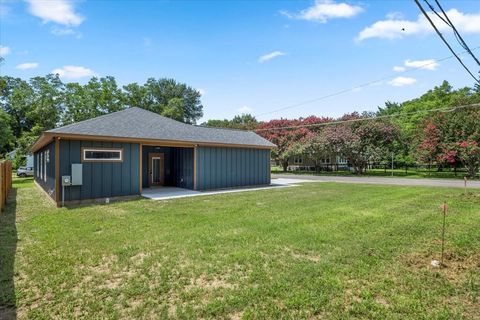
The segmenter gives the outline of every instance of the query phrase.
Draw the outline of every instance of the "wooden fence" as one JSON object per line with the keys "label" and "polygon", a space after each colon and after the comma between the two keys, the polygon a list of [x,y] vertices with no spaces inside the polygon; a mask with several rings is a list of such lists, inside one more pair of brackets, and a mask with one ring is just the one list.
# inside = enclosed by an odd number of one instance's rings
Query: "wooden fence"
{"label": "wooden fence", "polygon": [[3,211],[5,207],[7,200],[10,189],[11,191],[12,183],[12,162],[10,161],[0,161],[0,211]]}

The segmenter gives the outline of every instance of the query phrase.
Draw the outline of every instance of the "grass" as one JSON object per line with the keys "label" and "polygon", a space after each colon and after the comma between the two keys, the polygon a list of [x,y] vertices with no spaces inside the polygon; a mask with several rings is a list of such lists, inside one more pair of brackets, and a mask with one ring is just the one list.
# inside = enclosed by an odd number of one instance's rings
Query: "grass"
{"label": "grass", "polygon": [[[30,179],[15,181],[14,195],[16,199],[0,217],[0,304],[4,315],[15,315],[20,319],[80,318],[91,319],[154,318],[238,318],[419,319],[480,319],[480,194],[477,190],[465,196],[460,189],[408,187],[390,187],[325,183],[311,183],[298,187],[180,199],[160,202],[141,200],[56,210],[40,191],[35,188]],[[449,204],[450,212],[447,218],[446,269],[436,269],[430,266],[431,259],[439,259],[441,216],[439,206],[444,200]]]}
{"label": "grass", "polygon": [[[399,178],[397,177],[418,179],[419,178],[428,178],[451,179],[463,179],[467,175],[466,171],[458,170],[456,176],[453,170],[446,169],[443,171],[436,171],[436,169],[429,170],[423,169],[412,169],[410,168],[406,173],[404,169],[393,169],[393,178]],[[301,170],[284,172],[282,167],[271,166],[271,172],[275,174],[292,174],[296,175],[341,176],[358,176],[354,172],[345,170],[333,171],[324,171],[318,172]],[[392,169],[370,169],[360,176],[387,177],[392,177]],[[475,180],[480,178],[478,174]]]}

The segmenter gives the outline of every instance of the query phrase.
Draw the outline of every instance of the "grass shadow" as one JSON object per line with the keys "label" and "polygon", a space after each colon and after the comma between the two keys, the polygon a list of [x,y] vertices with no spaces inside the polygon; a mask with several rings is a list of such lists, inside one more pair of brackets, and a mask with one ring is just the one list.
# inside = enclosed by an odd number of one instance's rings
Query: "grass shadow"
{"label": "grass shadow", "polygon": [[7,205],[4,212],[0,212],[0,319],[5,320],[16,319],[17,317],[14,276],[15,257],[17,248],[17,241],[18,241],[16,225],[16,201],[17,189],[13,188],[10,193]]}
{"label": "grass shadow", "polygon": [[22,178],[20,177],[14,177],[13,179],[13,183],[16,185],[20,185],[29,184],[33,182],[33,177]]}

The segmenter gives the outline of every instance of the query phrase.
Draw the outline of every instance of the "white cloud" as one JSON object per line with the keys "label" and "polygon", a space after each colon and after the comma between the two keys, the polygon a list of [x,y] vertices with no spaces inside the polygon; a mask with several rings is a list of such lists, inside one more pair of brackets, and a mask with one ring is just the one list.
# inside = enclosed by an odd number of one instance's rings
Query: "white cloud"
{"label": "white cloud", "polygon": [[75,30],[71,28],[64,28],[55,26],[51,28],[51,33],[57,36],[65,36],[74,35],[78,37],[76,38],[80,38],[81,37],[81,33],[80,33]]}
{"label": "white cloud", "polygon": [[393,71],[398,72],[403,72],[407,69],[405,67],[399,66],[394,66],[393,69]]}
{"label": "white cloud", "polygon": [[390,85],[399,87],[404,86],[406,86],[414,84],[417,80],[413,78],[407,77],[403,77],[399,76],[401,77],[397,77],[387,83],[391,84]]}
{"label": "white cloud", "polygon": [[438,68],[439,64],[435,59],[430,59],[426,60],[405,60],[405,65],[406,67],[423,69],[428,70],[434,71]]}
{"label": "white cloud", "polygon": [[0,56],[4,57],[5,56],[11,53],[11,49],[10,48],[6,46],[1,46],[0,44]]}
{"label": "white cloud", "polygon": [[291,13],[284,11],[280,12],[284,15],[292,19],[296,19],[326,23],[329,19],[340,18],[349,18],[359,14],[365,10],[362,7],[348,4],[346,3],[337,3],[332,0],[316,0],[313,6],[303,10],[298,13]]}
{"label": "white cloud", "polygon": [[29,4],[29,12],[33,15],[42,19],[44,23],[52,22],[63,25],[68,26],[78,26],[84,21],[84,17],[75,12],[74,5],[73,7],[72,1],[66,0],[26,0]]}
{"label": "white cloud", "polygon": [[391,20],[395,20],[395,19],[399,20],[404,19],[404,17],[403,13],[399,12],[391,12],[386,15],[387,19]]}
{"label": "white cloud", "polygon": [[206,90],[201,88],[197,89],[197,90],[203,97],[206,93]]}
{"label": "white cloud", "polygon": [[17,69],[23,70],[34,69],[38,67],[39,65],[38,63],[34,62],[25,62],[27,63],[23,63],[16,66]]}
{"label": "white cloud", "polygon": [[259,57],[258,61],[261,63],[263,63],[275,58],[278,57],[286,55],[286,53],[279,51],[273,51],[273,52],[263,55],[260,57]]}
{"label": "white cloud", "polygon": [[[357,41],[362,41],[370,38],[391,39],[400,39],[408,36],[434,33],[434,31],[430,24],[424,16],[420,14],[415,21],[402,19],[392,15],[385,20],[378,21],[362,30],[356,38]],[[460,33],[469,34],[480,34],[480,13],[474,14],[463,13],[455,9],[449,9],[447,14]],[[432,12],[427,13],[437,26],[440,31],[451,31],[451,29]]]}
{"label": "white cloud", "polygon": [[62,68],[58,68],[53,70],[52,73],[54,74],[58,74],[61,78],[68,79],[77,79],[81,78],[86,77],[96,76],[96,74],[93,70],[80,66],[75,66],[69,65],[71,66],[65,66]]}
{"label": "white cloud", "polygon": [[238,109],[237,110],[242,113],[242,114],[251,112],[253,111],[250,107],[246,106],[243,106]]}

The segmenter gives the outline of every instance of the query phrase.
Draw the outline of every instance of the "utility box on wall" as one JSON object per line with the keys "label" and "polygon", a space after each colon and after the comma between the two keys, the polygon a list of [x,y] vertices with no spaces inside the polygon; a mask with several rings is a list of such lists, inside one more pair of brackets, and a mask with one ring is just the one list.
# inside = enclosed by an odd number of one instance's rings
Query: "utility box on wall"
{"label": "utility box on wall", "polygon": [[72,173],[71,179],[72,185],[75,186],[75,185],[79,186],[83,184],[82,175],[83,177],[83,165],[81,164],[72,164],[71,167],[71,175]]}

